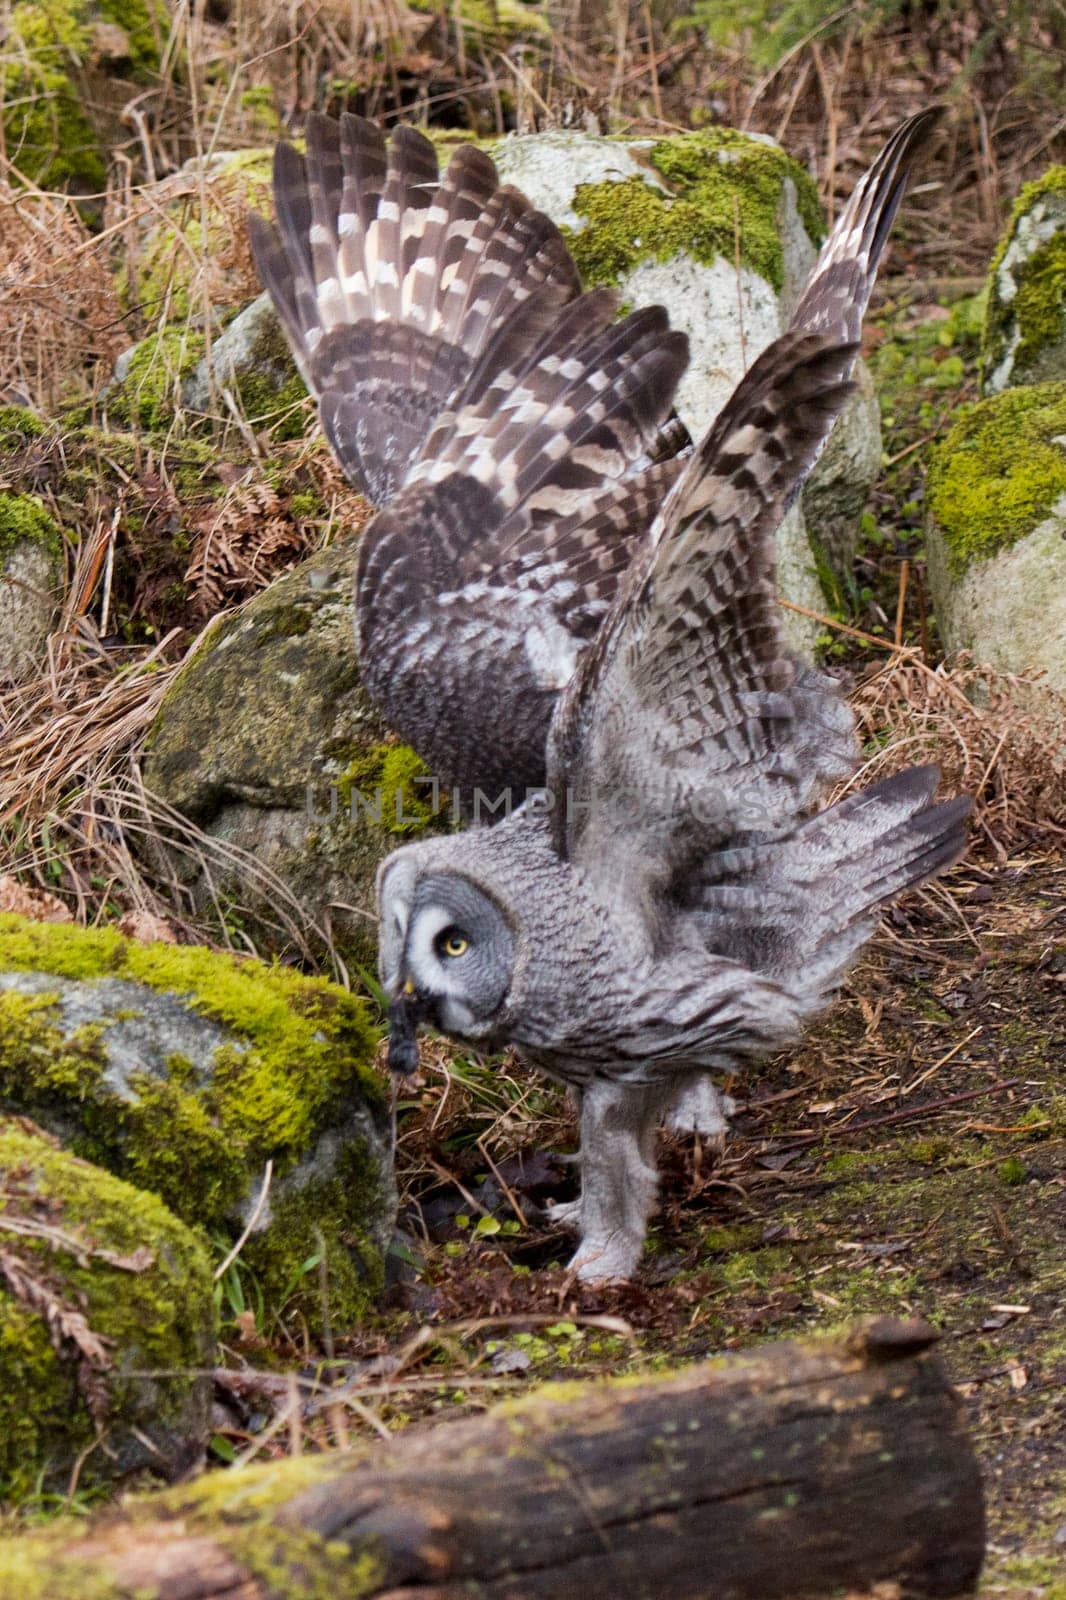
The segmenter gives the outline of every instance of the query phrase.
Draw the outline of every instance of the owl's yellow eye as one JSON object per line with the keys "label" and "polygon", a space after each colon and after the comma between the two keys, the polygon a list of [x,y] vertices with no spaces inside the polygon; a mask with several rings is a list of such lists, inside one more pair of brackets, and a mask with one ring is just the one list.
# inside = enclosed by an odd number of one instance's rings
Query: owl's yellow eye
{"label": "owl's yellow eye", "polygon": [[444,930],[438,938],[438,949],[441,954],[448,957],[455,958],[462,956],[469,949],[469,941],[465,935],[455,928],[449,928]]}

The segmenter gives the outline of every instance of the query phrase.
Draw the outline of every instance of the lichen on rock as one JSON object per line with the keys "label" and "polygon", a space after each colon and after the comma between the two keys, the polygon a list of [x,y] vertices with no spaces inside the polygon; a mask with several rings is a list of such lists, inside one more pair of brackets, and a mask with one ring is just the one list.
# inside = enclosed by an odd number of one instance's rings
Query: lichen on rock
{"label": "lichen on rock", "polygon": [[983,386],[986,394],[996,394],[1011,386],[1066,378],[1066,167],[1057,166],[1022,190],[990,266],[982,348]]}
{"label": "lichen on rock", "polygon": [[208,1257],[200,1240],[159,1201],[0,1116],[0,1501],[14,1504],[46,1487],[67,1488],[76,1460],[84,1456],[80,1477],[83,1486],[146,1469],[176,1477],[200,1463],[209,1426],[210,1382],[204,1371],[214,1360],[214,1303]]}
{"label": "lichen on rock", "polygon": [[[275,1182],[241,1258],[259,1280],[269,1312],[279,1313],[289,1295],[310,1325],[351,1326],[379,1290],[395,1202],[383,1126],[383,1094],[369,1066],[375,1043],[362,1001],[322,979],[196,947],[138,944],[109,929],[48,926],[0,915],[0,1108],[34,1117],[74,1151],[160,1197],[184,1220],[214,1237],[234,1237],[251,1213],[270,1159]],[[301,1266],[325,1251],[328,1294],[301,1282]]]}

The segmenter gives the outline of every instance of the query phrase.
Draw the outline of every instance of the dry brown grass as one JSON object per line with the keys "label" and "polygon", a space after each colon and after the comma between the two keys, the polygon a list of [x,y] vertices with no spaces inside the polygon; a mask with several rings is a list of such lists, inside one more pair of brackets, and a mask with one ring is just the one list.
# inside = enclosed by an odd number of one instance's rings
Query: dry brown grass
{"label": "dry brown grass", "polygon": [[1010,847],[1027,834],[1042,830],[1059,839],[1066,839],[1066,752],[1062,743],[1066,722],[1066,697],[1057,708],[1054,696],[1029,680],[964,660],[930,667],[915,650],[899,650],[862,681],[852,700],[869,756],[850,788],[912,764],[935,760],[942,768],[945,791],[973,795],[974,849],[979,852],[990,849],[997,859],[1004,860]]}
{"label": "dry brown grass", "polygon": [[0,401],[28,404],[46,411],[65,401],[84,399],[108,376],[116,356],[129,341],[124,331],[117,294],[105,259],[67,199],[31,190],[15,189],[0,175]]}

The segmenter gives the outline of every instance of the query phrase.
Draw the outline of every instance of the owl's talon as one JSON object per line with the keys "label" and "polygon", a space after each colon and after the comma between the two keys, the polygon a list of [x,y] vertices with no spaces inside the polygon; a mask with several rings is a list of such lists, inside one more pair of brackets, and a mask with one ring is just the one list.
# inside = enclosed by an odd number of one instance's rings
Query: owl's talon
{"label": "owl's talon", "polygon": [[549,1202],[544,1208],[547,1221],[550,1226],[565,1229],[574,1233],[580,1229],[581,1199],[560,1202]]}
{"label": "owl's talon", "polygon": [[568,1270],[576,1275],[578,1281],[591,1286],[605,1286],[628,1282],[634,1274],[641,1254],[643,1237],[615,1236],[602,1245],[593,1245],[587,1240],[583,1242],[569,1263]]}
{"label": "owl's talon", "polygon": [[732,1097],[717,1089],[709,1078],[701,1077],[683,1087],[666,1117],[666,1126],[670,1131],[682,1134],[699,1134],[716,1153],[724,1152],[729,1129],[729,1123],[736,1110],[736,1102]]}

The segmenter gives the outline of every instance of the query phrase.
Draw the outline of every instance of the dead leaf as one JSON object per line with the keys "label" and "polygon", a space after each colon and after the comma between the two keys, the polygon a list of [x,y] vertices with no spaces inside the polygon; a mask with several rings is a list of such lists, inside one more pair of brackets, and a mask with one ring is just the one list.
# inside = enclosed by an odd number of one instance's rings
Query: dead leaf
{"label": "dead leaf", "polygon": [[159,942],[176,945],[179,941],[176,932],[168,921],[150,912],[135,909],[123,915],[116,924],[118,931],[127,937],[143,943]]}
{"label": "dead leaf", "polygon": [[95,1333],[83,1314],[62,1301],[48,1284],[35,1276],[24,1262],[12,1254],[0,1251],[0,1274],[16,1299],[40,1316],[47,1326],[50,1340],[58,1355],[63,1355],[65,1345],[73,1345],[77,1353],[77,1385],[97,1429],[103,1429],[107,1422],[109,1411],[109,1391],[103,1375],[112,1368],[112,1360],[107,1347],[115,1341]]}
{"label": "dead leaf", "polygon": [[64,902],[41,888],[25,885],[9,874],[2,874],[0,878],[0,912],[17,914],[34,921],[46,923],[69,923],[73,920],[71,912]]}
{"label": "dead leaf", "polygon": [[237,1331],[237,1342],[247,1344],[258,1343],[258,1335],[255,1312],[249,1308],[237,1314],[234,1321]]}
{"label": "dead leaf", "polygon": [[138,1274],[150,1269],[155,1264],[156,1254],[147,1245],[141,1245],[129,1254],[122,1254],[96,1248],[93,1252],[95,1257],[118,1269]]}

